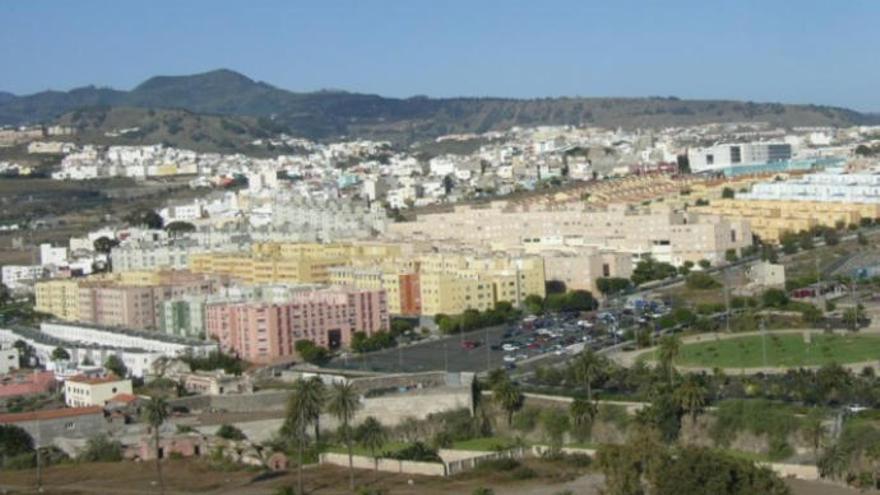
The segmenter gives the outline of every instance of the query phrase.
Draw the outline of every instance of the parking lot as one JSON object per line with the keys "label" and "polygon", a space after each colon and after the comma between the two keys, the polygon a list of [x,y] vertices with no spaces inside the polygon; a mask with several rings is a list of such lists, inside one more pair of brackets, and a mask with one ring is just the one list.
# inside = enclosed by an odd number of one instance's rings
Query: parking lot
{"label": "parking lot", "polygon": [[596,350],[618,343],[624,337],[625,329],[639,326],[650,327],[651,314],[660,314],[656,306],[652,308],[626,308],[585,314],[571,313],[547,315],[540,317],[528,316],[519,321],[463,334],[427,339],[412,344],[370,353],[335,358],[328,367],[380,372],[411,372],[445,370],[452,371],[481,371],[503,367],[512,370],[523,371],[533,367],[538,361],[542,364],[563,361],[588,346]]}

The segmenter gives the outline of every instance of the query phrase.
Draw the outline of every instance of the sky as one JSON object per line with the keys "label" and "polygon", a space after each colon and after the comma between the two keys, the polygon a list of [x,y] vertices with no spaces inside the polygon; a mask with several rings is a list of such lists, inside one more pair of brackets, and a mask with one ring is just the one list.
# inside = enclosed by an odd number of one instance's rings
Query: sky
{"label": "sky", "polygon": [[665,96],[840,105],[864,111],[880,110],[880,0],[679,0],[654,1],[606,0],[391,0],[247,1],[206,0],[95,1],[1,0],[0,15],[0,89],[22,95],[48,89],[64,90],[91,84],[129,90],[150,76],[190,74],[225,67],[285,89],[307,91],[330,88],[400,97],[415,95],[529,97],[576,96]]}

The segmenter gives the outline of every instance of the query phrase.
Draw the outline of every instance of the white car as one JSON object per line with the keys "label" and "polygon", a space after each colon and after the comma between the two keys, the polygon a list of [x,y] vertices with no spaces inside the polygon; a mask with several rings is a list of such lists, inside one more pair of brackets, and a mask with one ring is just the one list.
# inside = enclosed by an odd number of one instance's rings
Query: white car
{"label": "white car", "polygon": [[504,344],[501,349],[507,352],[511,352],[514,351],[518,349],[518,346],[511,344]]}
{"label": "white car", "polygon": [[511,355],[506,355],[503,357],[503,361],[509,363],[514,362],[518,359],[515,356]]}

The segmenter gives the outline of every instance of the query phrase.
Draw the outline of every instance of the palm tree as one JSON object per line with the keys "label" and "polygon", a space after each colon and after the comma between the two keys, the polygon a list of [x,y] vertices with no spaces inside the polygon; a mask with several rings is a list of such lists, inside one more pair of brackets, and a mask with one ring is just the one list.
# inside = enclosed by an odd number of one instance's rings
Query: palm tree
{"label": "palm tree", "polygon": [[144,409],[145,419],[153,431],[156,453],[156,468],[160,491],[160,494],[164,494],[164,483],[161,466],[160,449],[160,427],[166,421],[170,414],[170,409],[166,399],[159,397],[155,397],[146,404]]}
{"label": "palm tree", "polygon": [[493,398],[507,414],[507,419],[508,427],[512,425],[513,414],[522,406],[523,396],[519,387],[508,379],[497,384],[493,392]]}
{"label": "palm tree", "polygon": [[818,469],[821,476],[833,479],[841,479],[846,472],[850,461],[850,456],[848,452],[838,445],[832,445],[827,448],[817,464]]}
{"label": "palm tree", "polygon": [[303,473],[304,453],[306,438],[306,431],[309,424],[314,422],[316,417],[320,414],[321,407],[324,403],[323,386],[319,380],[310,379],[308,380],[299,380],[294,383],[293,392],[289,400],[287,414],[283,430],[289,435],[296,435],[298,442],[298,493],[304,493],[303,484]]}
{"label": "palm tree", "polygon": [[659,348],[659,359],[662,367],[667,371],[669,384],[672,385],[674,372],[674,360],[680,354],[681,344],[680,339],[674,335],[664,336],[660,341]]}
{"label": "palm tree", "polygon": [[577,398],[569,405],[569,411],[576,426],[580,426],[586,424],[591,423],[595,417],[598,411],[596,404],[582,398]]}
{"label": "palm tree", "polygon": [[865,452],[866,458],[871,464],[872,484],[872,488],[876,489],[878,482],[878,464],[880,464],[880,444],[875,443],[868,446]]}
{"label": "palm tree", "polygon": [[348,452],[350,481],[350,489],[354,492],[355,486],[354,478],[352,445],[351,424],[355,414],[362,406],[359,395],[350,383],[337,382],[333,384],[328,395],[327,408],[328,412],[341,422],[341,429]]}
{"label": "palm tree", "polygon": [[590,349],[580,353],[573,365],[574,375],[575,381],[581,385],[586,387],[587,391],[587,400],[592,402],[592,383],[596,378],[604,369],[604,363],[601,357],[596,354]]}
{"label": "palm tree", "polygon": [[374,460],[374,471],[378,473],[378,458],[377,453],[385,444],[387,440],[387,433],[381,423],[375,417],[371,416],[366,418],[362,424],[357,428],[356,435],[358,443],[363,447],[369,450]]}
{"label": "palm tree", "polygon": [[310,379],[312,390],[311,392],[318,400],[314,402],[312,410],[309,412],[311,421],[314,427],[315,443],[320,443],[320,417],[321,411],[326,404],[327,396],[327,391],[323,382],[319,377],[315,376]]}
{"label": "palm tree", "polygon": [[706,400],[706,390],[694,375],[690,375],[675,391],[675,399],[681,409],[690,416],[692,423],[695,424],[697,417],[703,410]]}
{"label": "palm tree", "polygon": [[819,457],[818,452],[828,432],[822,421],[822,417],[820,412],[816,410],[807,415],[801,425],[800,431],[801,435],[809,444],[813,449],[814,455],[814,462],[819,463]]}

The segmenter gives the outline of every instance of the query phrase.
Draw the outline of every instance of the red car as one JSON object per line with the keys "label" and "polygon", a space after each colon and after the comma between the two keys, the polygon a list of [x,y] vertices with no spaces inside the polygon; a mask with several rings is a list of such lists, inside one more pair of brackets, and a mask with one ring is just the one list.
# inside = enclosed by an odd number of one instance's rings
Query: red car
{"label": "red car", "polygon": [[474,349],[480,346],[482,342],[476,341],[466,340],[461,343],[461,347],[464,349]]}

